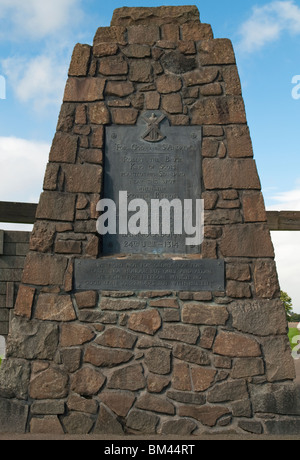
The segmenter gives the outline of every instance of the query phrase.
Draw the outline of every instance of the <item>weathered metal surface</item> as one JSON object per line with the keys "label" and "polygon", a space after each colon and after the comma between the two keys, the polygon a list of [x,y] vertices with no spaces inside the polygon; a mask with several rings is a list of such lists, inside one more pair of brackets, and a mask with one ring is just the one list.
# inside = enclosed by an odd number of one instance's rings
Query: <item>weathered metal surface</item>
{"label": "weathered metal surface", "polygon": [[194,260],[150,259],[146,260],[140,259],[118,259],[105,258],[101,259],[91,260],[79,259],[75,260],[74,276],[75,290],[129,290],[133,291],[154,290],[193,291],[221,291],[225,290],[225,282],[224,261],[204,259]]}

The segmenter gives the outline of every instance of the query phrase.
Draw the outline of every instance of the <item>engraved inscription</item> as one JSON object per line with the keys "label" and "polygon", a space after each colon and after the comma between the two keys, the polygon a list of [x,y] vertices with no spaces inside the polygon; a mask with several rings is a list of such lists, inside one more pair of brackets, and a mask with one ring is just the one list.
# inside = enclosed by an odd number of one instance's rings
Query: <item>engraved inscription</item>
{"label": "engraved inscription", "polygon": [[[182,203],[186,199],[201,199],[201,127],[170,127],[165,116],[158,112],[154,114],[147,113],[143,115],[141,124],[134,127],[122,126],[112,126],[106,128],[106,140],[104,174],[104,197],[113,200],[119,210],[119,191],[128,191],[128,201],[136,199],[142,199],[146,201],[150,210],[150,203],[152,199],[165,200],[181,199]],[[185,246],[186,235],[179,235],[172,233],[174,216],[171,215],[171,230],[169,235],[151,235],[150,227],[147,235],[121,235],[103,235],[103,255],[123,253],[138,253],[151,254],[172,253],[183,254],[200,252],[200,246]],[[145,133],[145,120],[148,124],[148,129]]]}
{"label": "engraved inscription", "polygon": [[216,260],[148,260],[126,260],[114,259],[80,260],[75,260],[75,288],[78,290],[132,290],[136,291],[143,290],[165,290],[165,289],[177,291],[221,291],[225,290],[224,262]]}

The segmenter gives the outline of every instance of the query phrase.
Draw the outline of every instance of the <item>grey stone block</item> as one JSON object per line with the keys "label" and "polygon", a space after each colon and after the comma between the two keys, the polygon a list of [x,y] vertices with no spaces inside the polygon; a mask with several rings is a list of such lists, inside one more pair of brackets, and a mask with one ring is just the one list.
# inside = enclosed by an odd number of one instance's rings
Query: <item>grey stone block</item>
{"label": "grey stone block", "polygon": [[12,400],[0,399],[0,433],[17,433],[24,434],[26,431],[26,427],[29,409],[28,405],[18,401]]}

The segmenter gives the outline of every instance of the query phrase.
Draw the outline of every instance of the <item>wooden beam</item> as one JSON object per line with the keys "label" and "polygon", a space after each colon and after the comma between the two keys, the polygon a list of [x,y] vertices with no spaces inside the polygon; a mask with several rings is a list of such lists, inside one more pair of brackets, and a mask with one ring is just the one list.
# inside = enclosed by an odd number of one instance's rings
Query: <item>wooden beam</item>
{"label": "wooden beam", "polygon": [[300,211],[267,211],[267,216],[269,227],[271,231],[300,231]]}
{"label": "wooden beam", "polygon": [[35,221],[35,217],[37,206],[37,204],[26,203],[6,202],[0,202],[0,222],[7,223],[33,224]]}

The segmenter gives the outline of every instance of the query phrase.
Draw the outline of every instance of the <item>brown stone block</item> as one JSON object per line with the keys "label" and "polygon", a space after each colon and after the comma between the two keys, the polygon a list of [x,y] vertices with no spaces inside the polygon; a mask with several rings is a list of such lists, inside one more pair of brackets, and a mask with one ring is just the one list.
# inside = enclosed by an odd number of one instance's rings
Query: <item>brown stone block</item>
{"label": "brown stone block", "polygon": [[83,125],[87,123],[87,107],[85,104],[81,104],[76,107],[75,124]]}
{"label": "brown stone block", "polygon": [[105,57],[100,60],[99,72],[100,74],[109,75],[126,75],[128,72],[128,65],[125,59],[121,56],[112,56],[110,57]]}
{"label": "brown stone block", "polygon": [[244,102],[242,97],[234,96],[220,96],[218,97],[203,98],[196,102],[191,109],[192,117],[192,124],[199,125],[222,124],[220,125],[232,124],[236,123],[241,124],[246,123],[246,118]]}
{"label": "brown stone block", "polygon": [[178,301],[176,298],[171,298],[167,299],[150,300],[150,305],[151,307],[162,308],[179,308]]}
{"label": "brown stone block", "polygon": [[158,92],[162,94],[166,94],[179,91],[182,87],[182,82],[180,77],[173,75],[165,75],[158,77],[158,78],[156,82]]}
{"label": "brown stone block", "polygon": [[225,226],[223,232],[219,247],[221,252],[224,257],[269,257],[274,258],[274,251],[269,231],[267,226],[262,224],[241,224],[243,225]]}
{"label": "brown stone block", "polygon": [[191,378],[190,380],[189,370],[189,366],[185,363],[174,363],[173,368],[172,388],[183,391],[192,391]]}
{"label": "brown stone block", "polygon": [[204,40],[213,40],[214,37],[211,25],[202,23],[200,24],[195,23],[197,22],[189,22],[181,26],[182,35],[182,39],[185,40],[197,41]]}
{"label": "brown stone block", "polygon": [[166,375],[170,373],[171,369],[171,351],[165,348],[155,347],[149,349],[146,353],[145,359],[145,363],[149,371],[155,374],[162,375]]}
{"label": "brown stone block", "polygon": [[147,394],[142,395],[137,401],[135,405],[137,408],[145,410],[164,414],[173,415],[175,414],[175,408],[173,404],[167,400],[167,399],[150,394],[145,393]]}
{"label": "brown stone block", "polygon": [[61,347],[71,347],[78,346],[91,341],[95,337],[95,333],[93,331],[90,327],[79,324],[75,324],[71,323],[70,324],[62,324],[61,329],[60,343]]}
{"label": "brown stone block", "polygon": [[94,104],[90,104],[89,109],[89,114],[90,122],[93,124],[104,125],[109,123],[110,121],[110,115],[106,105],[104,102],[99,102]]}
{"label": "brown stone block", "polygon": [[88,45],[76,44],[72,55],[71,62],[69,69],[69,76],[87,76],[89,64],[90,60],[92,47]]}
{"label": "brown stone block", "polygon": [[217,83],[213,83],[201,86],[200,90],[200,94],[203,96],[219,96],[223,94],[223,89],[220,83],[216,82]]}
{"label": "brown stone block", "polygon": [[206,390],[211,386],[214,381],[217,371],[213,369],[209,369],[200,367],[198,368],[194,367],[192,368],[191,369],[191,376],[193,384],[194,391],[199,392],[205,391]]}
{"label": "brown stone block", "polygon": [[186,303],[183,308],[182,315],[182,319],[184,323],[196,324],[209,325],[225,325],[229,317],[226,307],[222,306],[218,306],[202,304],[194,302],[192,303]]}
{"label": "brown stone block", "polygon": [[101,401],[114,412],[121,417],[126,417],[133,404],[135,400],[135,397],[133,393],[127,392],[105,391],[99,395]]}
{"label": "brown stone block", "polygon": [[62,168],[65,174],[66,187],[66,191],[70,193],[99,193],[101,189],[102,177],[102,167],[88,164],[82,165],[64,165]]}
{"label": "brown stone block", "polygon": [[250,281],[251,279],[250,269],[248,264],[227,264],[226,269],[226,278],[230,280],[241,281]]}
{"label": "brown stone block", "polygon": [[180,38],[180,30],[177,24],[165,24],[161,27],[162,33],[162,37],[164,40],[168,40],[174,42],[178,42]]}
{"label": "brown stone block", "polygon": [[31,236],[29,248],[33,251],[44,252],[42,253],[51,252],[53,243],[54,242],[55,232],[56,231],[54,223],[50,222],[37,221],[34,226]]}
{"label": "brown stone block", "polygon": [[71,103],[63,103],[60,110],[59,119],[57,125],[57,131],[70,132],[72,129],[74,124],[75,112],[75,108],[76,110],[75,104]]}
{"label": "brown stone block", "polygon": [[116,327],[112,327],[105,330],[95,341],[96,344],[105,346],[107,347],[127,349],[132,349],[137,339],[136,335],[135,335],[124,330]]}
{"label": "brown stone block", "polygon": [[106,379],[106,378],[101,372],[90,367],[84,367],[72,375],[71,382],[71,390],[80,395],[85,396],[92,396],[98,393],[104,384]]}
{"label": "brown stone block", "polygon": [[261,351],[259,343],[255,340],[247,336],[230,332],[220,332],[215,341],[213,351],[216,354],[229,357],[257,357],[261,356]]}
{"label": "brown stone block", "polygon": [[196,54],[196,49],[195,42],[193,41],[179,41],[178,46],[179,51],[184,54],[187,55],[191,55]]}
{"label": "brown stone block", "polygon": [[150,46],[142,44],[132,44],[127,46],[127,47],[122,49],[123,54],[130,58],[137,58],[139,59],[152,56],[151,55],[151,50]]}
{"label": "brown stone block", "polygon": [[23,284],[38,285],[42,286],[53,285],[62,285],[63,283],[65,271],[67,267],[67,259],[64,257],[54,256],[47,254],[42,254],[38,253],[30,252],[27,256],[23,273],[22,280]]}
{"label": "brown stone block", "polygon": [[264,201],[263,196],[261,192],[244,192],[242,202],[245,222],[267,222],[267,218]]}
{"label": "brown stone block", "polygon": [[57,416],[53,416],[49,415],[42,418],[33,417],[30,422],[30,434],[46,435],[46,434],[50,433],[54,435],[63,435],[64,431],[60,422]]}
{"label": "brown stone block", "polygon": [[17,316],[21,316],[30,319],[31,317],[33,301],[36,290],[35,289],[28,286],[21,285],[18,290],[18,294],[14,309],[14,314]]}
{"label": "brown stone block", "polygon": [[111,376],[108,383],[108,388],[114,389],[127,390],[134,391],[142,389],[146,387],[146,380],[144,376],[142,364],[135,364],[115,371]]}
{"label": "brown stone block", "polygon": [[115,43],[121,45],[126,45],[127,42],[125,37],[126,29],[125,27],[119,26],[115,27],[114,26],[110,27],[100,27],[98,28],[94,38],[94,46],[95,46],[99,43]]}
{"label": "brown stone block", "polygon": [[211,65],[232,64],[236,64],[235,56],[231,41],[228,39],[214,39],[212,40],[201,40],[198,45],[199,58],[201,65]]}
{"label": "brown stone block", "polygon": [[247,385],[245,380],[240,380],[236,381],[227,381],[214,386],[208,393],[207,397],[207,401],[211,403],[219,403],[229,401],[240,401],[249,397],[248,392]]}
{"label": "brown stone block", "polygon": [[213,158],[217,156],[218,149],[219,145],[219,143],[217,140],[209,138],[204,138],[202,142],[202,154],[204,158]]}
{"label": "brown stone block", "polygon": [[45,175],[44,177],[43,190],[48,191],[52,191],[56,190],[58,182],[59,169],[59,165],[58,164],[48,163],[46,169]]}
{"label": "brown stone block", "polygon": [[264,364],[262,359],[258,358],[242,358],[235,360],[231,376],[237,379],[242,378],[251,377],[264,374]]}
{"label": "brown stone block", "polygon": [[161,326],[162,322],[161,318],[157,310],[148,310],[137,313],[134,313],[130,315],[128,322],[128,328],[135,331],[145,333],[150,335],[154,335]]}
{"label": "brown stone block", "polygon": [[276,265],[274,261],[257,261],[255,264],[254,274],[254,278],[255,290],[257,297],[269,299],[278,298],[280,295],[280,288],[276,269]]}
{"label": "brown stone block", "polygon": [[84,362],[92,364],[97,367],[106,367],[111,368],[127,362],[133,357],[133,353],[129,351],[115,350],[107,349],[98,347],[94,345],[89,345],[85,350],[84,358]]}
{"label": "brown stone block", "polygon": [[55,252],[59,254],[81,254],[81,249],[82,249],[80,241],[66,240],[57,240],[55,244]]}
{"label": "brown stone block", "polygon": [[231,313],[233,321],[233,327],[243,332],[249,333],[260,336],[279,335],[284,335],[287,327],[283,303],[279,300],[251,300],[253,301],[235,302],[228,307]]}
{"label": "brown stone block", "polygon": [[203,161],[203,176],[206,189],[262,189],[257,171],[255,161],[251,159],[217,159],[205,158]]}
{"label": "brown stone block", "polygon": [[153,71],[152,64],[150,60],[144,59],[146,60],[132,60],[130,64],[129,79],[130,81],[142,83],[149,83],[153,81]]}
{"label": "brown stone block", "polygon": [[42,372],[32,375],[29,387],[29,393],[31,398],[39,400],[51,399],[61,399],[67,396],[68,390],[67,385],[68,381],[68,377],[66,373],[61,370],[57,367],[50,367]]}
{"label": "brown stone block", "polygon": [[213,327],[206,327],[206,328],[202,330],[201,335],[200,344],[199,342],[200,347],[210,350],[212,348],[213,344],[217,331],[217,329]]}
{"label": "brown stone block", "polygon": [[172,340],[185,342],[189,344],[194,344],[197,342],[199,335],[199,330],[196,326],[192,326],[183,324],[179,324],[165,323],[163,329],[159,334],[159,337],[162,339]]}
{"label": "brown stone block", "polygon": [[49,158],[50,162],[75,163],[76,159],[77,150],[78,142],[78,136],[71,135],[66,133],[57,132],[54,138],[50,152]]}
{"label": "brown stone block", "polygon": [[134,87],[132,83],[127,81],[109,81],[106,86],[105,93],[106,95],[111,96],[124,97],[129,95],[133,93],[134,91]]}
{"label": "brown stone block", "polygon": [[108,43],[102,42],[104,43],[99,42],[93,46],[93,54],[95,57],[99,57],[116,55],[117,53],[119,48],[117,44],[115,43]]}
{"label": "brown stone block", "polygon": [[266,369],[267,380],[270,382],[276,382],[282,380],[295,379],[296,376],[294,360],[291,354],[291,350],[287,333],[283,336],[274,336],[266,338],[262,338],[261,341],[263,349],[265,363]]}
{"label": "brown stone block", "polygon": [[183,406],[179,407],[178,414],[182,417],[186,417],[193,418],[201,422],[205,426],[213,427],[217,424],[218,419],[225,415],[231,412],[226,408],[218,406],[209,406],[207,405],[203,407]]}
{"label": "brown stone block", "polygon": [[213,67],[207,67],[203,68],[197,69],[187,73],[183,76],[184,84],[188,87],[199,85],[207,84],[211,83],[215,81],[218,75],[219,71],[217,68]]}
{"label": "brown stone block", "polygon": [[226,291],[226,295],[233,298],[251,298],[252,294],[251,293],[251,289],[249,283],[240,282],[231,280],[230,279],[227,283]]}
{"label": "brown stone block", "polygon": [[70,77],[67,82],[64,95],[64,102],[92,102],[104,99],[103,94],[106,81],[107,80],[97,77],[83,78],[85,79],[80,78]]}
{"label": "brown stone block", "polygon": [[198,346],[194,346],[178,343],[173,348],[173,353],[174,357],[187,362],[197,364],[201,366],[206,366],[210,365],[210,360],[207,352],[202,350]]}
{"label": "brown stone block", "polygon": [[241,96],[242,94],[241,84],[239,75],[238,70],[236,65],[228,66],[227,65],[222,67],[221,73],[223,77],[223,79],[225,83],[225,93],[226,95],[230,95]]}
{"label": "brown stone block", "polygon": [[111,109],[113,124],[128,125],[134,125],[136,122],[138,114],[138,110],[131,108],[112,108],[114,109]]}
{"label": "brown stone block", "polygon": [[158,26],[154,25],[143,26],[144,25],[132,26],[127,28],[128,34],[128,44],[141,44],[154,45],[160,38],[160,30]]}
{"label": "brown stone block", "polygon": [[253,157],[253,149],[248,126],[241,126],[237,125],[235,126],[226,127],[226,134],[228,149],[228,153],[229,157],[234,158]]}
{"label": "brown stone block", "polygon": [[62,322],[75,321],[76,317],[71,298],[69,295],[61,295],[61,296],[54,294],[40,294],[38,300],[35,313],[34,315],[36,319],[48,321],[64,321]]}
{"label": "brown stone block", "polygon": [[147,92],[145,95],[145,110],[158,110],[160,105],[160,95],[159,93],[155,91],[150,91],[152,92]]}
{"label": "brown stone block", "polygon": [[80,149],[79,153],[79,157],[84,163],[101,164],[102,164],[103,160],[103,154],[102,150],[98,149]]}
{"label": "brown stone block", "polygon": [[102,126],[98,126],[100,127],[93,128],[93,133],[91,139],[91,147],[96,148],[102,149],[103,148],[104,136],[104,127]]}
{"label": "brown stone block", "polygon": [[169,24],[183,24],[186,22],[190,22],[194,21],[199,23],[199,12],[197,6],[187,6],[171,6],[149,7],[123,7],[114,10],[113,17],[111,23],[112,26],[121,25],[128,26],[126,25],[139,24],[145,25],[154,24],[160,25]]}
{"label": "brown stone block", "polygon": [[162,95],[162,108],[169,113],[174,114],[178,113],[182,113],[183,109],[183,106],[181,96],[178,92],[173,94]]}
{"label": "brown stone block", "polygon": [[75,297],[78,308],[92,308],[97,306],[97,299],[98,297],[96,292],[94,291],[87,291],[85,292],[80,292],[75,294]]}
{"label": "brown stone block", "polygon": [[168,386],[170,382],[170,378],[168,377],[162,376],[160,375],[150,374],[148,375],[147,384],[147,388],[149,392],[154,393],[160,393]]}

